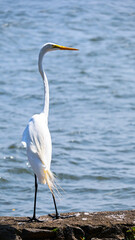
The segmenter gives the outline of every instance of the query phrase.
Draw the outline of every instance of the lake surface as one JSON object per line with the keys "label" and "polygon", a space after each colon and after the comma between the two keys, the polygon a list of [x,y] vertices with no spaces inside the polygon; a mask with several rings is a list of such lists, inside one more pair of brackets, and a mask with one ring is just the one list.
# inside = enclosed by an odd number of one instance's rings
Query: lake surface
{"label": "lake surface", "polygon": [[[51,133],[53,146],[53,153],[51,169],[57,176],[58,183],[64,191],[60,190],[61,196],[56,198],[59,212],[84,211],[124,210],[135,208],[135,4],[135,0],[124,1],[102,0],[80,1],[75,0],[63,1],[45,1],[41,0],[35,1],[13,1],[1,1],[0,9],[0,131],[1,136],[0,145],[0,216],[32,216],[33,209],[34,183],[33,173],[28,163],[26,151],[21,144],[21,139],[24,128],[33,114],[40,113],[43,107],[43,85],[41,77],[38,71],[37,63],[39,51],[42,45],[47,42],[54,42],[62,45],[79,48],[78,52],[58,51],[49,53],[45,56],[44,65],[49,82],[50,92],[49,128]],[[55,212],[52,197],[47,186],[39,184],[37,211],[37,216]]]}

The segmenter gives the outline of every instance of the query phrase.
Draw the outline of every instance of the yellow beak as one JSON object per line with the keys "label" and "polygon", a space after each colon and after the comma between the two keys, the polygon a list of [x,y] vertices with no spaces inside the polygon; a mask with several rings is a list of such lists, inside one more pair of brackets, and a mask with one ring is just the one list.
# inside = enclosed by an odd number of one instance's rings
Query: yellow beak
{"label": "yellow beak", "polygon": [[63,46],[55,44],[52,46],[55,48],[57,48],[61,50],[75,50],[75,51],[79,49],[68,47]]}

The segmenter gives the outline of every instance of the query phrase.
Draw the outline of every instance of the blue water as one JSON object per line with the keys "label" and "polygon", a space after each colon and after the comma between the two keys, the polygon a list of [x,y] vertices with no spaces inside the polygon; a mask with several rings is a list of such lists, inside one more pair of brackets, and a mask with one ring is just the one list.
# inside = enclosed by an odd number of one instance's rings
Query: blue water
{"label": "blue water", "polygon": [[[1,135],[0,146],[0,215],[17,216],[31,216],[33,209],[34,183],[33,173],[27,161],[26,151],[21,144],[21,136],[28,121],[32,115],[41,111],[43,106],[43,86],[40,74],[38,73],[37,62],[39,51],[42,45],[47,42],[54,42],[62,45],[79,48],[79,52],[58,51],[46,54],[44,64],[50,87],[50,103],[49,124],[53,145],[53,155],[51,169],[57,175],[59,184],[64,190],[57,199],[58,208],[60,212],[82,211],[97,211],[131,209],[135,208],[135,4],[135,0],[123,1],[103,0],[79,1],[75,0],[63,1],[45,1],[41,0],[35,1],[30,0],[16,1],[5,0],[0,2],[0,131]],[[46,185],[39,184],[37,211],[37,216],[54,212],[52,197]]]}

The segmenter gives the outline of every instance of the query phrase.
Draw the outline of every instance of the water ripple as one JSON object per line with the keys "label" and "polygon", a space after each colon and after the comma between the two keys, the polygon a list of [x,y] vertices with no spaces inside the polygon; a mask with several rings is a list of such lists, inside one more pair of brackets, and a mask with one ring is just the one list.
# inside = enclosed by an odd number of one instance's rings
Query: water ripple
{"label": "water ripple", "polygon": [[[53,146],[52,170],[57,175],[60,186],[64,188],[65,194],[62,201],[58,201],[58,205],[61,211],[94,211],[128,209],[135,208],[134,197],[134,174],[135,168],[134,157],[135,149],[134,145],[135,139],[135,109],[134,105],[135,87],[134,81],[135,71],[135,50],[134,23],[135,17],[133,0],[124,2],[118,1],[100,1],[95,0],[82,2],[72,0],[54,3],[48,1],[45,6],[42,1],[21,1],[17,2],[8,0],[1,3],[0,16],[0,28],[1,32],[0,41],[1,50],[0,79],[0,107],[1,111],[0,120],[1,138],[0,147],[1,153],[0,158],[1,166],[0,170],[1,210],[1,215],[18,216],[31,215],[33,210],[34,180],[33,173],[27,162],[27,155],[20,143],[23,130],[32,115],[41,111],[43,104],[43,85],[38,71],[37,60],[40,46],[48,41],[78,48],[76,52],[57,51],[47,55],[43,63],[49,81],[50,91],[50,102],[49,125]],[[50,193],[46,185],[39,185],[38,214],[45,214],[54,211]],[[16,211],[12,211],[15,207]]]}

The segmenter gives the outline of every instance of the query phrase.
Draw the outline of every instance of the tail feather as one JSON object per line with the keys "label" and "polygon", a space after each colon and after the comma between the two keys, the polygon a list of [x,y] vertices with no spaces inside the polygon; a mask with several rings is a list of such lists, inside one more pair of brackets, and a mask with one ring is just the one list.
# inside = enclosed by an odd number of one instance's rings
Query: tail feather
{"label": "tail feather", "polygon": [[44,169],[44,174],[45,178],[44,179],[44,183],[43,181],[44,185],[46,182],[48,186],[53,196],[54,196],[54,193],[59,199],[63,196],[62,195],[60,191],[60,188],[63,192],[64,191],[57,182],[56,177],[56,175],[52,173],[49,169]]}
{"label": "tail feather", "polygon": [[53,190],[57,189],[56,190],[58,191],[56,184],[55,176],[54,175],[50,170],[46,169],[44,171],[45,177],[45,181],[47,184],[49,188],[53,195]]}

